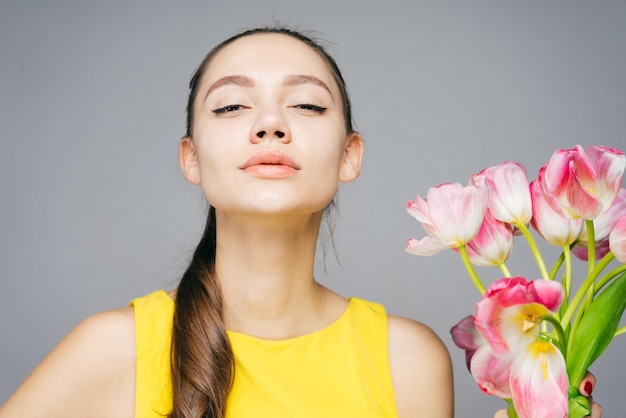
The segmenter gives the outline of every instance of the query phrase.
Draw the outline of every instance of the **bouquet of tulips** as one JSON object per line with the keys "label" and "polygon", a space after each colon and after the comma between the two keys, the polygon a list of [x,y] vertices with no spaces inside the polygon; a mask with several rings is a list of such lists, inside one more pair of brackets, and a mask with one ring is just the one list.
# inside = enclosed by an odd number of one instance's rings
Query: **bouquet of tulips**
{"label": "bouquet of tulips", "polygon": [[[529,183],[525,166],[509,161],[485,169],[471,177],[468,186],[447,183],[429,189],[425,200],[419,196],[407,204],[408,212],[422,224],[428,236],[407,241],[406,251],[419,255],[431,255],[445,249],[452,249],[459,253],[470,277],[482,296],[476,305],[476,313],[460,321],[451,331],[455,344],[466,351],[467,366],[482,391],[508,401],[508,416],[523,418],[585,417],[590,413],[588,399],[580,395],[578,387],[590,366],[603,352],[614,337],[626,333],[626,326],[619,326],[626,304],[626,191],[621,186],[626,160],[623,151],[597,145],[584,149],[580,146],[566,150],[558,150],[540,170],[536,179]],[[524,235],[536,262],[540,278],[533,280],[512,276],[506,264],[516,235]],[[560,255],[551,267],[546,264],[529,227],[550,244],[560,248]],[[473,266],[499,266],[503,277],[485,287]],[[573,256],[587,262],[579,286],[573,286],[574,269]]]}

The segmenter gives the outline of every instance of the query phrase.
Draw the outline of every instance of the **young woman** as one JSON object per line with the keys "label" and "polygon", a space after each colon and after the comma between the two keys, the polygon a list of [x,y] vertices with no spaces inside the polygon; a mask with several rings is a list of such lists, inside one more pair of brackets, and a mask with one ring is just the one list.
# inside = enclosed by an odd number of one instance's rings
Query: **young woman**
{"label": "young woman", "polygon": [[452,371],[447,349],[428,327],[408,319],[386,315],[382,306],[355,298],[348,300],[317,283],[313,275],[315,252],[322,215],[332,201],[340,182],[350,182],[359,176],[362,151],[361,137],[352,128],[350,103],[342,77],[333,59],[319,46],[301,34],[283,29],[262,29],[245,32],[221,44],[208,55],[191,80],[187,132],[180,145],[180,159],[185,179],[201,187],[210,207],[206,231],[176,292],[160,291],[134,301],[130,307],[93,316],[73,330],[39,366],[0,410],[0,417],[343,417],[453,417]]}
{"label": "young woman", "polygon": [[299,33],[280,28],[249,30],[222,43],[207,55],[190,82],[187,132],[180,144],[180,160],[185,180],[200,186],[210,206],[205,232],[176,292],[159,291],[132,302],[130,307],[92,316],[73,330],[35,370],[0,410],[0,417],[326,417],[416,417],[453,417],[453,389],[450,359],[444,344],[427,326],[413,320],[387,315],[382,306],[356,298],[347,299],[316,283],[313,273],[316,244],[324,211],[331,203],[340,183],[358,178],[362,153],[361,137],[353,130],[350,103],[344,82],[334,60],[315,42]]}

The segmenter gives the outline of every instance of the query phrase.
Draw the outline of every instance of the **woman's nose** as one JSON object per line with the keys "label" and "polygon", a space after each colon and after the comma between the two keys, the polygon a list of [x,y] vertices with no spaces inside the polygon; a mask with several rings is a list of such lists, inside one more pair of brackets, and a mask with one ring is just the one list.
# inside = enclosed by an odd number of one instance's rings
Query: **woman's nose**
{"label": "woman's nose", "polygon": [[[274,132],[274,135],[280,139],[282,139],[285,135],[285,133],[281,131],[278,130]],[[266,131],[263,130],[256,133],[256,136],[260,139],[264,138],[265,134],[266,136]]]}
{"label": "woman's nose", "polygon": [[289,143],[291,140],[291,132],[287,122],[284,117],[280,108],[276,107],[272,107],[263,110],[259,115],[252,128],[250,135],[250,141],[254,143],[258,143],[262,141],[275,139],[280,141],[283,143]]}

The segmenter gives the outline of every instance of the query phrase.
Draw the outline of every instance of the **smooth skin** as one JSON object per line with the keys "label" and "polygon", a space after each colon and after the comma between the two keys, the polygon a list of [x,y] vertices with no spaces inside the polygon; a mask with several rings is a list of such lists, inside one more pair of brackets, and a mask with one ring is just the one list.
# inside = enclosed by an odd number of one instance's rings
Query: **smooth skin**
{"label": "smooth skin", "polygon": [[[228,329],[266,339],[284,339],[317,331],[339,319],[349,301],[314,281],[313,270],[318,234],[323,212],[337,191],[338,183],[355,180],[360,172],[363,148],[359,134],[346,132],[340,92],[325,62],[308,46],[288,36],[277,34],[258,34],[239,39],[219,52],[206,70],[194,108],[195,116],[192,138],[184,138],[180,145],[181,166],[185,179],[199,186],[216,211],[217,233],[216,271],[224,294],[224,320]],[[0,417],[133,417],[136,363],[133,309],[125,308],[100,314],[87,319],[68,335],[34,371],[0,410]],[[389,316],[389,358],[398,411],[401,418],[449,418],[453,416],[453,384],[451,362],[445,345],[427,326],[409,319]],[[290,167],[248,167],[259,153],[279,153]]]}

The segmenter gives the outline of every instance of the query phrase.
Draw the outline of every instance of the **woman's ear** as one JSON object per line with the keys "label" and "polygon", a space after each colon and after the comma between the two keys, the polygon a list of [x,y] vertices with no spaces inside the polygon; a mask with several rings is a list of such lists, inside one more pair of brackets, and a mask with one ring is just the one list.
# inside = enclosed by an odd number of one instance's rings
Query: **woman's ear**
{"label": "woman's ear", "polygon": [[196,152],[191,138],[187,136],[182,139],[179,146],[179,152],[180,164],[183,171],[184,178],[189,182],[196,185],[200,184],[200,175]]}
{"label": "woman's ear", "polygon": [[353,132],[348,137],[341,164],[339,179],[342,182],[349,182],[354,180],[358,177],[360,173],[363,151],[363,143],[360,134]]}

